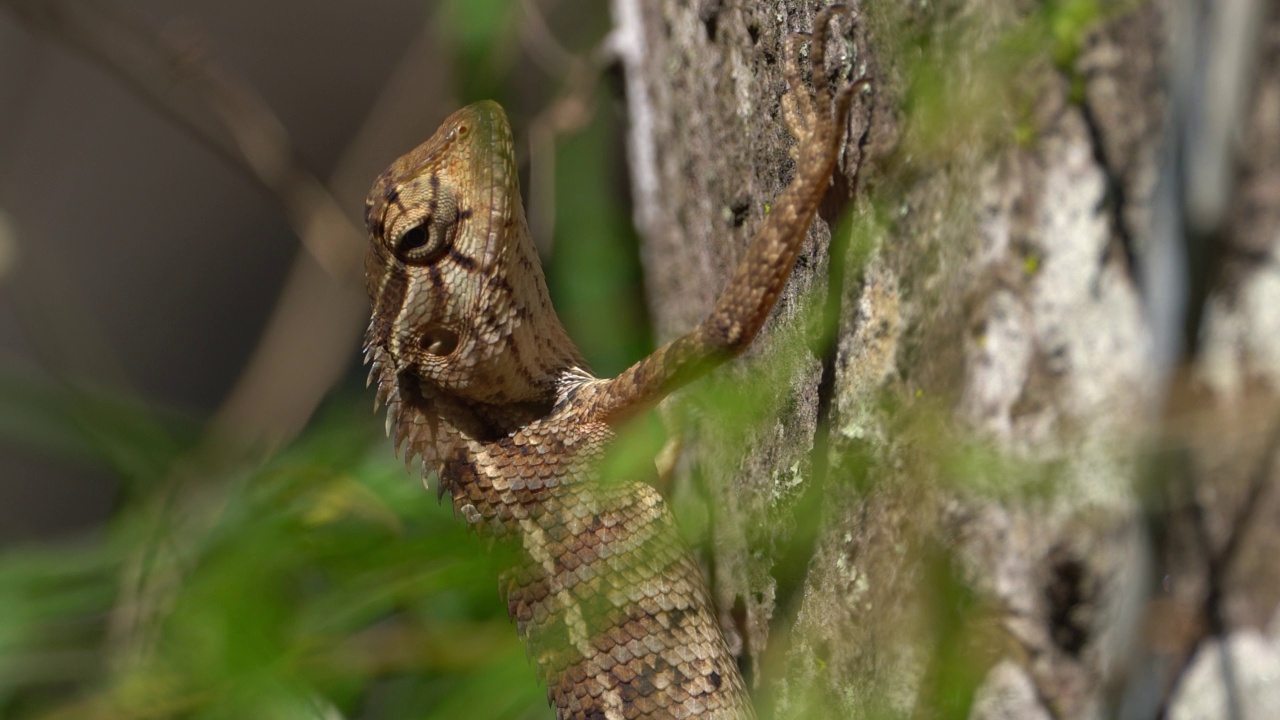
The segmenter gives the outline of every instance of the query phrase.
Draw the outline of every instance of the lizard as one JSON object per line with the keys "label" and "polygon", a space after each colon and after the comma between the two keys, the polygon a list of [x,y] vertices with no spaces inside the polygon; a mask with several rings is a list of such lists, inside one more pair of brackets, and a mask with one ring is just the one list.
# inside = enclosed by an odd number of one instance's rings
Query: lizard
{"label": "lizard", "polygon": [[662,495],[640,478],[601,478],[600,463],[620,424],[649,410],[667,394],[747,348],[767,318],[789,276],[836,165],[855,92],[868,82],[865,77],[834,90],[826,74],[825,49],[834,18],[852,11],[834,4],[816,16],[809,52],[812,91],[803,83],[798,34],[787,38],[783,119],[795,140],[796,175],[774,203],[712,310],[699,325],[610,379],[594,377],[555,313],[522,208],[511,130],[501,106],[485,100],[452,113],[430,139],[396,161],[377,178],[365,204],[370,240],[365,274],[373,311],[365,338],[365,358],[396,452],[422,459],[424,480],[435,473],[440,495],[450,493],[455,513],[480,531],[511,541],[519,560],[499,579],[502,592],[560,720],[655,718],[755,718],[747,686],[724,637],[699,566],[681,537]]}

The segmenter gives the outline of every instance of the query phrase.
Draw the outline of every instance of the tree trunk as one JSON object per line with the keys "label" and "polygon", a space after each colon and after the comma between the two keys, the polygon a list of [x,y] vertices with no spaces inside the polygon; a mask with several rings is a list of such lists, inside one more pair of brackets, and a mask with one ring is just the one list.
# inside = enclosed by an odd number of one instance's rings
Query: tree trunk
{"label": "tree trunk", "polygon": [[[672,494],[686,527],[704,549],[722,619],[764,706],[787,718],[813,708],[820,716],[1090,717],[1122,707],[1134,717],[1216,717],[1229,700],[1248,718],[1280,702],[1266,674],[1280,671],[1280,563],[1280,482],[1274,469],[1280,363],[1280,13],[1270,5],[1243,116],[1246,153],[1230,167],[1235,191],[1203,262],[1191,265],[1191,307],[1197,307],[1197,277],[1207,277],[1208,309],[1178,372],[1163,376],[1150,290],[1182,279],[1144,275],[1144,259],[1161,240],[1155,194],[1165,164],[1172,47],[1168,3],[1152,0],[1111,8],[957,0],[920,6],[859,5],[844,57],[829,60],[833,70],[872,77],[875,92],[858,100],[837,179],[784,296],[751,353],[665,409],[684,441]],[[783,42],[788,33],[807,32],[821,3],[787,0],[736,3],[614,0],[615,46],[623,61],[630,118],[629,151],[650,301],[660,341],[691,328],[706,311],[793,168],[781,115]],[[1224,693],[1221,667],[1234,667],[1234,692]],[[830,225],[847,211],[854,219],[831,238]]]}

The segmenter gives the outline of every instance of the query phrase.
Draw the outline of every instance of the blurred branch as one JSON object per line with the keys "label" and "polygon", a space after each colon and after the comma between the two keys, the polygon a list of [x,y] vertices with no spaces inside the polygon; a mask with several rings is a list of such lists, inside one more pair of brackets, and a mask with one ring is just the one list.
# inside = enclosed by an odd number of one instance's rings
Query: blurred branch
{"label": "blurred branch", "polygon": [[563,78],[564,83],[558,96],[530,122],[530,186],[528,190],[532,233],[540,253],[545,257],[550,255],[554,238],[556,177],[555,142],[557,136],[578,131],[590,122],[594,110],[593,99],[600,78],[608,61],[607,48],[603,43],[584,54],[573,55],[555,39],[534,0],[519,0],[524,19],[521,25],[521,41],[531,57],[549,74]]}
{"label": "blurred branch", "polygon": [[[1271,488],[1280,451],[1280,417],[1270,404],[1260,411],[1251,410],[1240,415],[1268,427],[1257,466],[1248,478],[1244,497],[1234,512],[1225,526],[1229,533],[1219,548],[1211,536],[1209,509],[1191,488],[1188,493],[1191,529],[1205,559],[1205,590],[1196,609],[1200,622],[1194,626],[1197,631],[1186,640],[1186,647],[1169,673],[1156,717],[1169,717],[1173,695],[1207,643],[1216,639],[1221,641],[1220,667],[1227,707],[1223,708],[1224,717],[1234,720],[1244,717],[1241,698],[1242,690],[1234,658],[1226,643],[1231,629],[1225,608],[1230,576],[1242,551],[1243,543],[1249,540],[1259,514],[1265,512],[1267,491]],[[1232,437],[1223,439],[1223,445],[1237,441],[1248,433],[1233,428]]]}
{"label": "blurred branch", "polygon": [[[1188,446],[1170,432],[1177,396],[1187,393],[1194,381],[1190,369],[1199,354],[1209,298],[1218,284],[1229,235],[1229,207],[1235,190],[1241,135],[1255,83],[1264,4],[1255,0],[1233,3],[1196,2],[1172,4],[1168,11],[1170,46],[1168,77],[1169,92],[1157,180],[1151,199],[1150,237],[1140,256],[1140,285],[1151,334],[1151,350],[1156,392],[1151,404],[1152,415],[1174,446],[1161,452],[1174,459]],[[1192,516],[1190,522],[1206,557],[1206,590],[1199,611],[1203,623],[1171,668],[1164,668],[1150,649],[1139,649],[1118,708],[1123,717],[1138,719],[1167,716],[1172,696],[1204,642],[1216,638],[1223,640],[1222,667],[1229,717],[1238,717],[1240,710],[1235,674],[1225,643],[1229,632],[1221,605],[1229,569],[1270,475],[1280,424],[1276,424],[1249,491],[1250,498],[1237,515],[1225,548],[1215,551],[1207,535],[1207,509],[1193,487],[1182,488]],[[1157,518],[1147,526],[1155,556],[1165,556],[1159,525],[1169,518]],[[1150,460],[1150,475],[1160,474],[1160,454]],[[1173,506],[1172,489],[1161,484],[1158,491]],[[1143,590],[1149,602],[1160,594],[1154,586]],[[1205,476],[1187,476],[1187,484],[1206,482]],[[1166,577],[1168,559],[1153,579]]]}
{"label": "blurred branch", "polygon": [[277,198],[305,248],[331,277],[344,285],[358,286],[363,235],[344,213],[324,185],[298,161],[297,154],[280,121],[256,92],[211,64],[197,39],[167,37],[163,32],[92,0],[1,0],[26,26],[59,42],[116,76],[133,94],[229,166]]}
{"label": "blurred branch", "polygon": [[[274,445],[294,436],[336,378],[350,365],[355,339],[352,332],[367,320],[368,307],[363,291],[336,288],[307,254],[298,255],[276,307],[248,365],[215,415],[214,427],[231,436],[257,438]],[[448,53],[428,26],[423,28],[387,81],[358,132],[338,162],[328,185],[338,197],[362,198],[371,180],[388,161],[418,142],[451,104],[447,81]]]}
{"label": "blurred branch", "polygon": [[523,21],[519,25],[521,42],[534,62],[541,66],[542,70],[552,76],[568,75],[572,70],[571,66],[580,60],[559,42],[549,28],[536,0],[519,0]]}
{"label": "blurred branch", "polygon": [[1170,10],[1172,45],[1169,76],[1170,92],[1159,174],[1152,201],[1151,239],[1142,257],[1141,282],[1152,335],[1158,381],[1163,393],[1179,364],[1193,358],[1198,349],[1206,302],[1213,288],[1224,249],[1228,205],[1234,193],[1240,139],[1256,74],[1263,4],[1254,0],[1235,3],[1176,3]]}
{"label": "blurred branch", "polygon": [[396,141],[419,136],[428,116],[443,104],[444,90],[423,76],[443,77],[441,53],[424,35],[405,58],[327,186],[301,165],[287,132],[264,100],[252,89],[212,64],[197,38],[168,38],[158,29],[92,0],[0,0],[31,29],[53,38],[110,72],[141,100],[229,166],[276,198],[308,255],[296,259],[282,293],[246,368],[218,411],[211,427],[214,435],[273,446],[293,437],[337,377],[349,366],[354,337],[366,311],[362,295],[363,232],[334,197],[362,197],[366,183],[397,150]]}
{"label": "blurred branch", "polygon": [[[300,427],[348,362],[349,352],[363,308],[354,289],[360,285],[363,235],[320,180],[300,165],[292,141],[276,116],[256,92],[214,66],[195,39],[175,40],[140,21],[95,2],[0,0],[32,29],[53,38],[110,72],[142,101],[230,167],[275,197],[309,256],[297,260],[275,310],[241,379],[216,415],[212,432],[251,443],[265,440],[269,445],[287,439]],[[62,366],[61,358],[52,358],[54,366]],[[325,275],[311,276],[315,267]]]}

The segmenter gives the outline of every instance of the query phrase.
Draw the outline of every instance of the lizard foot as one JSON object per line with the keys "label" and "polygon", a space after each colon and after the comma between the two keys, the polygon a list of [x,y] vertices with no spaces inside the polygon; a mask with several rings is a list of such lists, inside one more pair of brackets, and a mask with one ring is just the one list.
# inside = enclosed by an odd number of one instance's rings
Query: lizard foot
{"label": "lizard foot", "polygon": [[849,19],[851,25],[854,18],[853,10],[845,5],[835,4],[826,7],[814,19],[813,32],[809,46],[810,73],[813,91],[806,89],[801,73],[800,47],[810,36],[798,33],[789,36],[785,45],[785,75],[789,90],[782,97],[783,119],[789,131],[799,142],[794,151],[798,163],[803,162],[805,152],[833,153],[843,137],[854,95],[870,83],[870,78],[864,76],[838,90],[833,103],[831,86],[826,65],[826,49],[835,18],[843,16]]}

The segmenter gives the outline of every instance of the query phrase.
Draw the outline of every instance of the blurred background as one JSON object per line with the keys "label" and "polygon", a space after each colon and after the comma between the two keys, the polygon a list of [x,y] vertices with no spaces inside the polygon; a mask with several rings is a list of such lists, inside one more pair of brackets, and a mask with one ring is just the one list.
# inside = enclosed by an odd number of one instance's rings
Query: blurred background
{"label": "blurred background", "polygon": [[[428,137],[442,118],[465,102],[494,97],[507,108],[517,137],[526,203],[561,316],[597,372],[614,373],[649,348],[620,133],[623,115],[617,74],[602,47],[610,24],[604,4],[585,0],[392,0],[374,5],[340,2],[6,2],[0,2],[0,613],[0,717],[133,716],[152,714],[238,714],[232,707],[314,714],[314,682],[338,689],[348,716],[397,717],[429,707],[448,713],[436,676],[498,657],[518,694],[486,717],[546,711],[494,588],[491,559],[425,564],[453,546],[466,558],[481,548],[392,456],[360,367],[360,337],[369,314],[363,283],[363,196],[381,168]],[[249,672],[252,700],[210,696],[212,687]],[[386,690],[390,675],[404,679],[404,692]],[[285,632],[273,616],[298,620]],[[258,620],[264,635],[241,632]]]}

